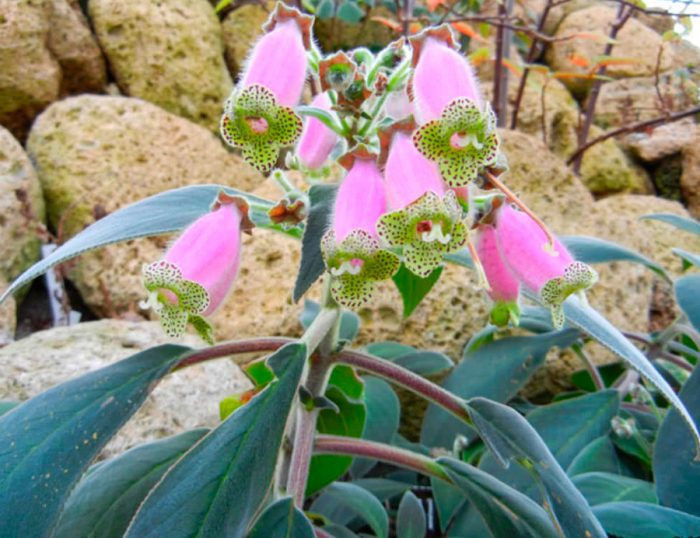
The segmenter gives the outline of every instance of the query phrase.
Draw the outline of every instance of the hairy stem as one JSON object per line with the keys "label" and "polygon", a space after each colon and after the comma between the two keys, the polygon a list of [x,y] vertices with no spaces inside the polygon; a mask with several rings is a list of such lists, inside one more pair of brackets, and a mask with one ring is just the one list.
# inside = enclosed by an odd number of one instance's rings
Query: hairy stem
{"label": "hairy stem", "polygon": [[470,425],[471,421],[463,400],[450,392],[403,367],[389,361],[367,354],[355,351],[344,351],[336,356],[337,361],[379,376],[390,382],[407,389],[423,397],[448,411]]}
{"label": "hairy stem", "polygon": [[[231,355],[250,353],[275,351],[284,345],[295,340],[283,337],[266,337],[264,338],[258,338],[226,342],[209,347],[197,350],[187,355],[179,362],[175,368],[176,370],[202,362]],[[255,357],[234,357],[233,359],[236,364],[243,365],[251,362]]]}
{"label": "hairy stem", "polygon": [[571,347],[584,364],[588,372],[591,377],[596,390],[601,390],[605,389],[605,384],[594,362],[586,352],[581,345],[576,345]]}
{"label": "hairy stem", "polygon": [[449,477],[440,464],[428,457],[403,449],[380,443],[354,438],[330,435],[317,435],[314,444],[314,452],[324,454],[340,454],[374,459],[408,469],[452,483]]}

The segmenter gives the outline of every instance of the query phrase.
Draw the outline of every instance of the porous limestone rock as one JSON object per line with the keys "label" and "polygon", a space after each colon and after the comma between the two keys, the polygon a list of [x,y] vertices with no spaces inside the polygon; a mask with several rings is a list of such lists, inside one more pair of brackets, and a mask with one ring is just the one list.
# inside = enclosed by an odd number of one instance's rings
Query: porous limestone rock
{"label": "porous limestone rock", "polygon": [[[555,37],[571,36],[577,34],[585,34],[580,37],[552,42],[546,51],[546,60],[552,69],[557,71],[586,74],[596,62],[595,58],[603,54],[611,25],[617,19],[616,8],[598,4],[570,13],[557,28]],[[660,47],[665,46],[661,36],[635,19],[630,17],[618,33],[612,56],[626,61],[612,64],[607,67],[606,75],[617,78],[628,77],[649,76],[656,72],[657,56]],[[577,95],[584,95],[590,87],[592,80],[572,77],[563,79],[564,83]],[[676,61],[674,51],[667,45],[660,59],[660,72],[673,68]],[[601,39],[593,39],[590,35],[598,35]],[[581,65],[587,60],[591,65]]]}
{"label": "porous limestone rock", "polygon": [[40,185],[33,167],[22,147],[9,131],[0,126],[0,277],[5,281],[10,281],[38,260],[40,247],[40,235],[45,217],[44,202]]}
{"label": "porous limestone rock", "polygon": [[60,65],[62,73],[61,94],[94,93],[100,93],[104,90],[106,83],[106,69],[105,62],[100,49],[81,10],[77,0],[50,0],[50,27],[47,46]]}
{"label": "porous limestone rock", "polygon": [[253,44],[262,33],[262,25],[268,18],[270,11],[259,4],[255,3],[241,6],[226,15],[221,25],[226,61],[230,72],[235,75],[240,72]]}
{"label": "porous limestone rock", "polygon": [[367,15],[358,23],[343,22],[339,17],[327,18],[317,18],[314,25],[314,35],[317,39],[323,52],[328,53],[338,50],[364,46],[374,50],[380,49],[399,37],[398,33],[379,22],[376,18],[382,18],[395,21],[395,15],[385,7],[378,6],[370,9]]}
{"label": "porous limestone rock", "polygon": [[698,102],[698,85],[692,78],[675,72],[666,72],[659,76],[658,93],[655,77],[637,77],[607,82],[603,84],[596,105],[594,121],[598,126],[604,129],[618,127],[640,121],[646,121],[665,115],[665,110],[672,112],[684,110],[693,106]]}
{"label": "porous limestone rock", "polygon": [[639,159],[648,162],[653,162],[678,153],[685,147],[691,145],[696,137],[697,125],[693,118],[685,118],[678,121],[661,125],[649,130],[632,133],[624,137],[623,142]]}
{"label": "porous limestone rock", "polygon": [[[14,340],[17,322],[16,309],[16,303],[14,297],[8,297],[0,306],[0,347],[4,346]],[[0,277],[0,289],[5,290],[9,284],[4,279]]]}
{"label": "porous limestone rock", "polygon": [[[581,179],[591,192],[597,195],[601,195],[619,192],[648,193],[652,192],[651,183],[644,169],[634,163],[625,153],[615,139],[610,138],[592,146],[584,153],[580,170]],[[570,157],[578,146],[577,139],[577,120],[569,116],[562,115],[556,118],[552,131],[552,151],[564,158]],[[591,140],[602,134],[602,130],[595,125],[591,125],[587,140]]]}
{"label": "porous limestone rock", "polygon": [[688,210],[696,219],[700,219],[700,130],[696,126],[692,140],[684,148],[682,154],[682,172],[680,182],[683,195],[688,205]]}
{"label": "porous limestone rock", "polygon": [[[85,95],[64,100],[54,104],[36,120],[26,145],[44,189],[49,223],[67,239],[102,216],[128,204],[163,191],[188,185],[217,183],[247,190],[262,182],[262,177],[237,156],[228,152],[221,142],[208,130],[144,101],[132,98]],[[88,305],[100,315],[117,315],[135,308],[142,297],[140,269],[143,263],[158,259],[166,242],[165,237],[128,242],[85,254],[74,265],[71,276]]]}
{"label": "porous limestone rock", "polygon": [[173,113],[180,115],[214,130],[218,127],[223,103],[231,91],[232,83],[224,61],[220,25],[212,6],[207,0],[126,0],[119,2],[108,0],[91,0],[89,4],[90,15],[101,47],[108,59],[111,70],[124,94],[150,101]]}
{"label": "porous limestone rock", "polygon": [[[153,322],[132,322],[117,320],[102,320],[38,332],[0,349],[0,399],[22,401],[37,395],[56,385],[126,358],[146,349],[172,341],[164,336],[158,324]],[[158,384],[142,406],[128,421],[102,451],[101,457],[111,457],[133,446],[198,427],[215,427],[219,422],[219,400],[251,387],[248,380],[231,360],[221,359],[197,364],[168,375]],[[194,337],[186,337],[180,344],[201,348],[201,342]]]}
{"label": "porous limestone rock", "polygon": [[49,0],[0,0],[0,124],[10,130],[19,140],[23,140],[34,117],[59,96],[61,73],[59,65],[46,46],[48,38],[51,6]]}

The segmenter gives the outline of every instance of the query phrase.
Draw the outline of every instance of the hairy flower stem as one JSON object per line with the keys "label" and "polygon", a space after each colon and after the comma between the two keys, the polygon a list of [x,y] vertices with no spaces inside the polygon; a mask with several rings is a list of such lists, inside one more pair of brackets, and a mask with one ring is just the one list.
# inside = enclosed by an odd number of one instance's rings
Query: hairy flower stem
{"label": "hairy flower stem", "polygon": [[337,355],[337,361],[377,375],[389,381],[413,392],[423,397],[448,411],[464,422],[471,424],[471,420],[463,400],[443,388],[396,364],[374,356],[355,351],[344,351]]}
{"label": "hairy flower stem", "polygon": [[486,173],[487,178],[491,184],[505,194],[509,201],[515,205],[536,222],[537,224],[542,230],[548,241],[548,245],[552,252],[554,252],[555,244],[554,238],[543,221],[521,200],[496,176],[487,170]]}
{"label": "hairy flower stem", "polygon": [[381,443],[348,437],[331,435],[317,435],[314,444],[314,452],[324,454],[339,454],[370,458],[418,472],[422,474],[438,478],[451,484],[452,481],[439,463],[428,457],[403,449]]}
{"label": "hairy flower stem", "polygon": [[[209,360],[225,357],[231,355],[260,352],[275,351],[287,343],[294,341],[293,339],[281,337],[266,337],[264,338],[258,338],[226,342],[198,350],[196,350],[186,356],[179,362],[175,368],[176,370],[202,362]],[[233,361],[240,366],[251,362],[254,358],[247,355],[243,357],[233,357]]]}
{"label": "hairy flower stem", "polygon": [[[333,361],[331,354],[337,342],[340,311],[330,295],[329,279],[326,279],[321,310],[307,330],[301,340],[307,344],[307,352],[310,358],[306,365],[302,383],[312,398],[322,397],[325,392]],[[313,406],[309,408],[299,402],[296,408],[293,447],[289,463],[286,489],[298,507],[303,507],[315,432],[319,409]],[[312,353],[318,349],[318,353]]]}

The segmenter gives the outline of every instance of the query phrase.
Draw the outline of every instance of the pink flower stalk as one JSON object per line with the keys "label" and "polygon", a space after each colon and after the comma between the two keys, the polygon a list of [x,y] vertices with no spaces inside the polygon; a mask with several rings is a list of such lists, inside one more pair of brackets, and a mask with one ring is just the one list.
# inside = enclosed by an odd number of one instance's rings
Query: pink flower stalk
{"label": "pink flower stalk", "polygon": [[493,226],[488,225],[479,227],[475,244],[475,247],[483,268],[490,289],[487,294],[495,301],[499,302],[517,302],[519,295],[519,282],[504,262],[499,252],[496,229]]}
{"label": "pink flower stalk", "polygon": [[428,160],[415,148],[410,134],[398,130],[393,137],[385,168],[386,190],[389,209],[402,209],[418,199],[426,193],[430,191],[442,198],[445,194],[446,190],[436,164]]}
{"label": "pink flower stalk", "polygon": [[362,230],[372,237],[377,239],[376,226],[377,220],[386,210],[386,198],[384,182],[380,171],[375,160],[356,157],[348,173],[338,189],[334,206],[333,227],[336,242],[340,243],[354,230]]}
{"label": "pink flower stalk", "polygon": [[529,289],[536,292],[540,292],[542,288],[548,281],[562,276],[566,268],[575,261],[573,257],[558,239],[554,239],[554,253],[546,250],[548,240],[542,229],[531,217],[507,204],[498,209],[496,228],[496,237],[501,255],[517,278]]}
{"label": "pink flower stalk", "polygon": [[472,67],[466,58],[453,48],[444,40],[427,35],[421,45],[420,53],[414,71],[412,84],[414,100],[416,121],[421,125],[433,120],[439,119],[445,107],[457,98],[468,98],[480,106],[482,101],[477,78]]}
{"label": "pink flower stalk", "polygon": [[[320,167],[324,164],[338,140],[338,136],[330,129],[319,120],[313,117],[307,117],[297,148],[297,153],[301,161],[307,168],[316,169]],[[317,94],[311,102],[311,106],[327,111],[331,110],[332,103],[327,92]]]}
{"label": "pink flower stalk", "polygon": [[279,104],[286,106],[294,106],[299,102],[305,82],[307,65],[306,50],[304,43],[304,36],[296,20],[292,19],[285,19],[276,23],[271,31],[263,36],[254,46],[241,80],[241,88],[245,88],[256,84],[264,86],[274,94]]}
{"label": "pink flower stalk", "polygon": [[164,260],[179,269],[184,279],[198,284],[204,288],[209,295],[209,304],[201,314],[208,315],[215,311],[221,304],[231,288],[238,271],[240,255],[242,213],[235,203],[226,203],[201,217],[191,224],[166,252]]}

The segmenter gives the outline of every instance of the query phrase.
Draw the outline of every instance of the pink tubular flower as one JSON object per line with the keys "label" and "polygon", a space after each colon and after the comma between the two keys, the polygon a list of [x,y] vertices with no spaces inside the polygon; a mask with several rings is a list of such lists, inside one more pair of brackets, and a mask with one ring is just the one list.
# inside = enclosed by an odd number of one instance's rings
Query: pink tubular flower
{"label": "pink tubular flower", "polygon": [[432,192],[441,197],[447,192],[436,164],[426,159],[415,147],[410,135],[398,130],[393,136],[385,168],[386,187],[388,204],[391,209],[402,209],[417,200],[427,192]]}
{"label": "pink tubular flower", "polygon": [[501,256],[513,273],[523,285],[539,295],[544,305],[551,307],[553,326],[560,329],[564,323],[563,303],[569,295],[587,289],[597,281],[597,273],[590,267],[584,263],[576,261],[560,241],[555,239],[553,252],[545,251],[548,241],[542,228],[529,216],[506,203],[498,211],[496,218],[496,239]]}
{"label": "pink tubular flower", "polygon": [[143,282],[149,293],[149,299],[142,306],[150,306],[159,314],[167,334],[180,337],[189,321],[204,339],[211,342],[211,328],[203,316],[211,314],[221,305],[232,286],[238,270],[242,229],[253,225],[248,221],[245,202],[221,193],[212,211],[193,222],[172,245],[160,261],[143,266]]}
{"label": "pink tubular flower", "polygon": [[[307,117],[297,148],[297,153],[301,161],[307,168],[316,169],[322,166],[325,162],[330,154],[338,139],[336,134],[319,120],[313,117]],[[318,94],[309,105],[330,112],[332,104],[327,92]]]}
{"label": "pink tubular flower", "polygon": [[490,314],[491,323],[498,326],[506,326],[511,319],[516,325],[519,320],[519,308],[518,304],[519,292],[519,282],[503,261],[499,252],[495,227],[488,225],[479,227],[475,243],[475,247],[489,286],[488,296],[495,302]]}
{"label": "pink tubular flower", "polygon": [[339,187],[335,202],[332,228],[337,242],[342,242],[353,230],[362,230],[373,238],[377,238],[376,227],[377,220],[386,210],[386,198],[384,182],[380,171],[375,160],[356,157],[347,175]]}
{"label": "pink tubular flower", "polygon": [[414,50],[419,46],[418,59],[414,70],[412,86],[413,90],[416,119],[420,125],[439,118],[446,106],[458,98],[467,98],[473,101],[480,107],[482,101],[477,78],[469,61],[451,46],[451,35],[448,30],[439,28],[432,31],[446,33],[448,37],[444,39],[430,33],[424,34],[422,42],[413,41]]}
{"label": "pink tubular flower", "polygon": [[256,44],[248,61],[241,80],[241,89],[254,85],[262,85],[274,94],[279,104],[286,106],[294,106],[299,102],[305,81],[307,65],[306,50],[304,43],[304,36],[296,20],[290,18],[276,23],[271,31],[263,36]]}

